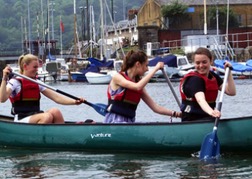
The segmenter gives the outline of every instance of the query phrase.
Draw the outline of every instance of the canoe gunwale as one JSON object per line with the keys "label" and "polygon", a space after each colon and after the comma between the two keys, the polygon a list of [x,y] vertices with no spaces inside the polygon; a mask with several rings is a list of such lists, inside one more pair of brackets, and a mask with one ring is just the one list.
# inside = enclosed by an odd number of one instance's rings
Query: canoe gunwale
{"label": "canoe gunwale", "polygon": [[[86,123],[83,121],[66,121],[66,123],[62,124],[40,124],[22,123],[18,123],[13,121],[13,117],[12,116],[0,115],[0,123],[3,122],[18,124],[23,125],[32,125],[37,126],[45,125],[43,126],[60,125],[91,125],[95,126],[99,125],[108,126],[106,125],[113,126],[129,126],[127,125],[131,126],[133,125],[137,126],[146,125],[144,126],[153,125],[170,125],[168,126],[177,125],[188,125],[197,124],[212,123],[214,126],[214,119],[210,119],[193,121],[175,122],[144,122],[126,123],[104,123],[100,122],[90,123]],[[251,119],[252,121],[252,116],[244,116],[246,117],[242,117],[226,118],[220,119],[220,123],[232,121],[244,120]]]}

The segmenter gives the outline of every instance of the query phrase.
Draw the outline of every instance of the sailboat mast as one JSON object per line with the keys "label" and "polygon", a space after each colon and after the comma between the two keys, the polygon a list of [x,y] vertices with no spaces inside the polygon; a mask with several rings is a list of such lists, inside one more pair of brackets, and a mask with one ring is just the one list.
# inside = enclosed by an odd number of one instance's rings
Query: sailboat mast
{"label": "sailboat mast", "polygon": [[89,15],[90,17],[89,12],[89,2],[90,1],[86,0],[86,8],[87,6],[86,12],[86,16],[87,24],[86,22],[87,26],[87,40],[89,44],[89,42],[91,37],[90,36],[90,20]]}
{"label": "sailboat mast", "polygon": [[29,53],[33,52],[32,51],[31,47],[32,49],[31,39],[31,30],[30,15],[30,0],[27,1],[28,5],[28,32],[29,36],[28,34],[29,42]]}
{"label": "sailboat mast", "polygon": [[104,1],[100,0],[101,15],[101,32],[100,30],[101,35],[101,39],[100,52],[100,59],[102,60],[103,59],[103,55],[104,51],[103,52],[104,44],[104,21],[103,12],[104,14],[103,6],[103,2]]}
{"label": "sailboat mast", "polygon": [[23,54],[24,52],[24,32],[23,27],[24,29],[23,25],[24,27],[23,20],[23,16],[21,16],[21,35],[22,33],[21,38],[21,46]]}
{"label": "sailboat mast", "polygon": [[50,18],[48,17],[50,17],[49,6],[50,2],[49,4],[49,0],[47,0],[47,4],[48,2],[47,7],[47,38],[48,42],[47,43],[48,49],[48,53],[50,53],[50,44],[51,46],[50,39],[50,30],[49,26],[50,22]]}
{"label": "sailboat mast", "polygon": [[63,50],[62,43],[62,30],[63,32],[62,25],[62,19],[60,15],[60,45],[61,51],[60,55],[61,53],[61,58],[63,58],[62,55],[63,51],[62,53]]}
{"label": "sailboat mast", "polygon": [[207,15],[206,10],[207,12],[206,7],[206,0],[204,0],[204,35],[207,35]]}
{"label": "sailboat mast", "polygon": [[36,16],[37,20],[37,37],[38,51],[38,56],[40,59],[40,36],[39,31],[40,27],[39,20],[39,12],[37,12],[37,18]]}
{"label": "sailboat mast", "polygon": [[92,35],[92,39],[95,43],[96,41],[96,35],[95,26],[94,21],[95,23],[94,19],[94,15],[93,6],[90,6],[91,19],[91,23],[92,27],[91,28]]}
{"label": "sailboat mast", "polygon": [[27,52],[28,47],[28,43],[27,30],[27,23],[25,18],[24,21],[24,28],[25,42],[25,48]]}
{"label": "sailboat mast", "polygon": [[77,30],[76,23],[76,0],[74,0],[74,39],[75,53],[75,57],[77,57],[77,37],[76,30],[77,32],[76,28]]}
{"label": "sailboat mast", "polygon": [[227,15],[226,28],[226,32],[225,47],[225,54],[227,58],[228,52],[228,33],[229,19],[229,0],[227,0]]}
{"label": "sailboat mast", "polygon": [[[46,42],[45,39],[45,32],[44,17],[44,11],[43,4],[43,0],[41,0],[40,4],[41,2],[41,17],[42,29],[41,27],[42,31],[41,29],[42,34],[41,32],[42,36],[42,40],[43,38],[42,42],[42,46],[40,47],[44,50],[41,50],[42,59],[44,59],[44,51]],[[43,42],[44,39],[44,44]]]}

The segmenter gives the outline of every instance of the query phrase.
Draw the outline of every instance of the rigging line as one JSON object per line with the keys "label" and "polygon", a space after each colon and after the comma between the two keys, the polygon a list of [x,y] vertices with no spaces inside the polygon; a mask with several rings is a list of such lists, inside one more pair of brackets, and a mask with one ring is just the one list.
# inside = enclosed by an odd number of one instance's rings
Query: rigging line
{"label": "rigging line", "polygon": [[[113,26],[115,32],[117,32],[116,26],[115,28],[115,22],[114,22],[110,11],[106,0],[105,3],[107,10],[109,14],[109,16]],[[119,37],[118,33],[114,34],[116,35],[118,40],[117,39],[117,43],[118,43],[123,54],[123,58],[125,56],[124,49],[123,51],[122,44],[121,45]]]}
{"label": "rigging line", "polygon": [[225,43],[226,41],[225,48],[225,54],[227,58],[227,53],[228,49],[227,51],[228,46],[227,48],[228,44],[228,33],[229,19],[229,0],[227,0],[227,15],[226,28],[226,39]]}

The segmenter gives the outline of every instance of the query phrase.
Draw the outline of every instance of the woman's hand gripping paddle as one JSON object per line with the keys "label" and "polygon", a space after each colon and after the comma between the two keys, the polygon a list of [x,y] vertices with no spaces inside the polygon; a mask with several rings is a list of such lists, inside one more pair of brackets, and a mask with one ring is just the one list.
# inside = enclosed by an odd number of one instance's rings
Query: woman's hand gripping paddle
{"label": "woman's hand gripping paddle", "polygon": [[[60,90],[47,85],[46,84],[39,81],[37,81],[33,79],[18,73],[12,71],[12,75],[13,74],[17,76],[19,76],[30,81],[38,84],[54,91],[61,94],[76,100],[79,100],[79,98],[65,92]],[[106,107],[106,105],[104,104],[99,104],[101,103],[95,104],[93,104],[85,100],[86,101],[82,102],[90,106],[96,111],[100,114],[104,116],[105,116],[107,112]]]}
{"label": "woman's hand gripping paddle", "polygon": [[[219,120],[219,118],[217,118],[216,117],[214,126],[212,132],[206,135],[202,143],[200,152],[200,156],[199,156],[201,160],[205,160],[214,159],[218,158],[220,154],[220,144],[218,139],[217,132]],[[229,73],[229,67],[227,67],[225,73],[224,79],[220,96],[219,102],[217,108],[220,112],[221,111],[222,103],[223,98],[227,81],[227,80]]]}

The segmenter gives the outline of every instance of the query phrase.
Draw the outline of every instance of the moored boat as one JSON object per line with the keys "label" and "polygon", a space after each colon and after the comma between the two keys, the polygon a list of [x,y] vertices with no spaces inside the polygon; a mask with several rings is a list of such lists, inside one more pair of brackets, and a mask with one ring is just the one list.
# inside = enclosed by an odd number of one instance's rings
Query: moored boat
{"label": "moored boat", "polygon": [[38,70],[38,74],[37,75],[38,79],[39,79],[45,82],[46,81],[54,81],[55,80],[52,74],[48,74],[50,73],[48,72],[41,67],[39,67]]}
{"label": "moored boat", "polygon": [[[232,65],[232,74],[238,76],[245,76],[249,77],[252,76],[252,67],[248,65],[244,64],[246,63],[236,62],[230,61],[230,62]],[[217,72],[224,73],[224,62],[223,60],[219,60],[218,59],[214,60],[214,62],[215,68]]]}
{"label": "moored boat", "polygon": [[81,73],[83,72],[73,71],[75,72],[70,72],[71,78],[72,81],[77,82],[86,82],[87,80],[85,74]]}
{"label": "moored boat", "polygon": [[[92,72],[93,75],[90,76],[94,76],[95,73],[100,74],[102,74],[101,69],[104,68],[112,69],[113,67],[113,61],[103,62],[100,61],[100,60],[93,58],[89,58],[86,60],[88,63],[88,65],[80,70],[76,71],[71,71],[70,73],[72,80],[72,81],[81,82],[88,82],[86,75],[86,73],[91,72]],[[109,77],[108,75],[107,77]]]}
{"label": "moored boat", "polygon": [[91,84],[107,84],[111,81],[112,77],[109,73],[105,74],[93,72],[88,72],[85,74],[87,81]]}
{"label": "moored boat", "polygon": [[246,61],[246,65],[250,67],[252,67],[252,59],[250,59]]}
{"label": "moored boat", "polygon": [[[154,58],[149,60],[149,65],[148,63],[149,70],[152,70],[158,62],[164,62],[165,66],[165,71],[169,77],[169,78],[173,78],[175,76],[183,77],[186,74],[195,67],[194,66],[194,65],[189,62],[186,56],[169,54],[169,55],[164,56],[162,57],[158,56]],[[163,77],[163,74],[161,70],[160,70],[155,73],[154,78]],[[148,73],[147,71],[146,74]]]}
{"label": "moored boat", "polygon": [[[200,150],[201,143],[204,139],[205,135],[212,131],[214,125],[214,121],[209,120],[190,122],[186,122],[164,123],[160,122],[125,124],[84,123],[80,122],[68,122],[65,124],[38,124],[16,123],[9,117],[5,116],[0,116],[0,146],[9,148],[14,147],[37,149],[71,150],[92,151],[107,151],[130,152],[163,152],[167,153],[172,152],[196,152]],[[221,153],[232,151],[252,151],[252,135],[251,131],[252,121],[252,116],[248,117],[224,119],[220,120],[218,128],[218,136],[221,147]]]}

